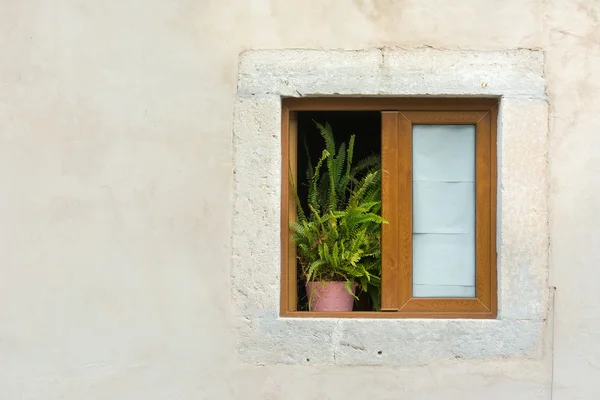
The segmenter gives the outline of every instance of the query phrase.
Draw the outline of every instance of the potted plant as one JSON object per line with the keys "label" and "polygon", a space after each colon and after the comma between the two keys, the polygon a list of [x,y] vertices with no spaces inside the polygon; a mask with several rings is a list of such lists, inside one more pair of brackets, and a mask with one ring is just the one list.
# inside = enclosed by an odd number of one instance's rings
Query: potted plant
{"label": "potted plant", "polygon": [[352,311],[357,287],[369,293],[377,310],[380,303],[381,261],[381,223],[388,223],[380,216],[381,204],[381,183],[380,156],[370,156],[353,164],[353,155],[355,136],[352,135],[347,145],[343,142],[336,151],[333,133],[330,125],[315,123],[325,142],[325,148],[314,168],[308,156],[307,180],[308,194],[303,203],[295,191],[298,214],[298,220],[290,224],[303,279],[305,281],[310,311]]}

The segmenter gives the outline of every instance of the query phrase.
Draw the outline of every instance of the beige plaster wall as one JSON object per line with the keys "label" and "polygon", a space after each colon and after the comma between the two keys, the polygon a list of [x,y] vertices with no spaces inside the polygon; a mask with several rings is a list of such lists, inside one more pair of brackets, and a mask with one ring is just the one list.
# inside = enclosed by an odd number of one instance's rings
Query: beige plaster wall
{"label": "beige plaster wall", "polygon": [[[600,146],[600,4],[597,0],[311,1],[110,0],[94,2],[79,0],[0,0],[0,287],[0,399],[293,399],[367,397],[385,399],[545,399],[549,397],[551,354],[555,355],[555,400],[595,399],[600,391],[600,322],[597,295],[600,284],[600,184],[600,158],[596,149]],[[238,53],[250,48],[290,48],[357,49],[383,46],[492,50],[534,48],[545,51],[550,112],[549,215],[551,250],[551,282],[558,287],[555,352],[548,344],[544,361],[451,362],[403,369],[376,367],[247,366],[237,362],[235,321],[230,295],[230,248],[232,205],[232,121]]]}

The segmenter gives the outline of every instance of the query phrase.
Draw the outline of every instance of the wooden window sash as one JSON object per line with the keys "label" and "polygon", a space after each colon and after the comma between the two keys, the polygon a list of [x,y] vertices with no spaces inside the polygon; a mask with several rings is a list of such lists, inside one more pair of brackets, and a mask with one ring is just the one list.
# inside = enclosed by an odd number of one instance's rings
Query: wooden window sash
{"label": "wooden window sash", "polygon": [[[491,183],[496,179],[492,176],[493,148],[490,111],[395,111],[382,113],[382,148],[398,145],[397,155],[382,151],[382,167],[384,174],[397,177],[398,181],[388,182],[401,188],[396,204],[382,208],[382,217],[396,221],[395,228],[390,224],[382,233],[382,254],[395,253],[382,261],[382,310],[395,310],[399,313],[410,313],[422,317],[427,317],[431,314],[450,313],[472,313],[485,314],[489,319],[496,316],[496,303],[491,300],[496,295],[493,276],[495,272],[495,252],[492,252],[492,191],[496,187]],[[462,124],[475,125],[476,129],[475,169],[476,177],[476,245],[475,298],[412,298],[412,130],[414,124]],[[398,265],[385,265],[391,260],[400,260]],[[397,156],[398,160],[386,160],[390,156]],[[383,295],[383,290],[392,290],[387,295]],[[401,276],[401,280],[394,280],[395,276]],[[390,200],[386,197],[382,197],[383,202]]]}
{"label": "wooden window sash", "polygon": [[413,153],[408,152],[412,147],[412,135],[401,135],[400,133],[411,129],[410,121],[400,113],[396,111],[382,112],[382,128],[381,132],[382,152],[382,215],[389,223],[382,225],[382,292],[381,307],[382,311],[398,311],[408,300],[408,294],[412,292],[412,271],[401,267],[405,265],[412,265],[412,214],[405,210],[412,210],[412,196],[410,187],[412,180],[411,158]]}
{"label": "wooden window sash", "polygon": [[297,274],[296,247],[293,241],[290,232],[289,224],[297,220],[297,211],[294,193],[294,184],[297,184],[297,129],[298,125],[297,112],[282,106],[282,126],[281,149],[282,156],[281,173],[282,180],[281,191],[281,212],[280,216],[281,224],[281,282],[280,315],[297,310]]}
{"label": "wooden window sash", "polygon": [[[496,138],[497,100],[493,99],[326,98],[305,99],[289,98],[283,99],[281,144],[282,148],[281,225],[281,282],[280,315],[286,317],[375,318],[495,318],[497,310],[497,283],[495,243],[496,237]],[[326,111],[382,110],[382,181],[387,183],[382,189],[383,209],[384,217],[397,219],[403,231],[392,232],[383,226],[382,249],[390,246],[396,235],[396,249],[405,248],[411,251],[385,255],[382,259],[382,312],[323,312],[297,311],[297,272],[296,249],[291,238],[289,223],[296,220],[296,208],[289,172],[297,183],[297,111]],[[476,183],[476,224],[483,223],[484,229],[476,233],[476,250],[482,243],[487,243],[485,249],[476,252],[476,298],[412,298],[412,125],[417,124],[476,124],[476,181],[485,179],[487,183],[481,187]],[[388,197],[398,201],[386,207]],[[480,198],[485,200],[489,206],[479,205]],[[386,170],[398,172],[386,174]],[[399,212],[407,209],[411,212]]]}
{"label": "wooden window sash", "polygon": [[421,98],[365,97],[335,97],[293,98],[283,98],[283,105],[291,111],[383,111],[387,110],[420,111],[488,111],[497,105],[497,99],[487,98]]}

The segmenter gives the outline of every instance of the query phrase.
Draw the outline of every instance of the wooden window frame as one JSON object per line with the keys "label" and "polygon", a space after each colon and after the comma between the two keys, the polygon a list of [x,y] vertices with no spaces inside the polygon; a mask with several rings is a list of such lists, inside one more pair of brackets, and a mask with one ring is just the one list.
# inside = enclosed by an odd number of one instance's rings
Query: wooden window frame
{"label": "wooden window frame", "polygon": [[[281,245],[281,278],[280,317],[375,318],[497,318],[496,220],[497,186],[497,128],[498,100],[486,98],[352,98],[321,97],[317,98],[284,98],[282,102]],[[296,249],[290,233],[289,223],[296,220],[296,209],[289,171],[297,183],[297,115],[298,111],[380,111],[382,115],[382,216],[391,223],[382,226],[382,311],[323,312],[297,311],[297,282]],[[412,124],[472,124],[476,126],[476,292],[475,298],[412,298]],[[399,209],[410,210],[402,213]]]}

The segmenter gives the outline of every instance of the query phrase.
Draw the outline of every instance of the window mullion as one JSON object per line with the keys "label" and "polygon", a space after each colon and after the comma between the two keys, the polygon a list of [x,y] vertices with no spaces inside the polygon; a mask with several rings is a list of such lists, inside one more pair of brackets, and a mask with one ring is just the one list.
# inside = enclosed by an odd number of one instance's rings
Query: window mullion
{"label": "window mullion", "polygon": [[398,127],[399,112],[395,111],[383,111],[381,115],[382,121],[381,135],[382,157],[382,216],[389,223],[382,225],[382,257],[381,310],[386,311],[397,311],[400,306],[398,284],[400,277],[400,262],[398,250],[399,234],[398,227],[400,218],[398,205],[399,201],[399,184],[398,179],[399,157],[398,150],[399,142]]}
{"label": "window mullion", "polygon": [[407,305],[412,297],[413,279],[413,247],[412,236],[413,214],[413,165],[412,134],[413,122],[401,111],[398,120],[398,147],[397,154],[398,164],[397,173],[398,201],[396,209],[399,216],[398,223],[398,241],[396,248],[400,262],[400,270],[399,279],[396,284],[400,302],[400,309]]}

